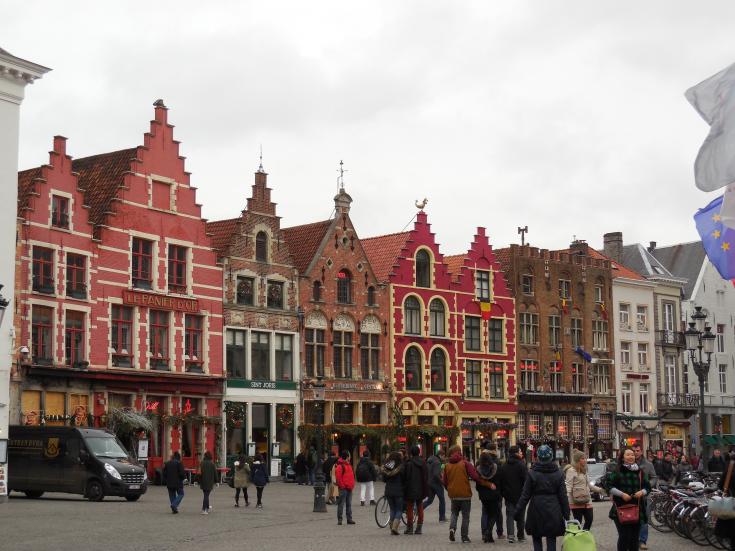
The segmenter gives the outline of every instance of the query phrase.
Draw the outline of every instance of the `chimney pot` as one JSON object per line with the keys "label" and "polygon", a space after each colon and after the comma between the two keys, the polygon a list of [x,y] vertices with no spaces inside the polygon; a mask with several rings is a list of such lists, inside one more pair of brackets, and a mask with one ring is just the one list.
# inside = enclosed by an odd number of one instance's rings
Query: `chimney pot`
{"label": "chimney pot", "polygon": [[623,236],[622,232],[610,232],[603,235],[604,243],[603,253],[617,263],[622,263],[623,243]]}
{"label": "chimney pot", "polygon": [[655,251],[657,244],[657,242],[655,241],[650,241],[649,243],[648,252],[650,252],[651,253]]}

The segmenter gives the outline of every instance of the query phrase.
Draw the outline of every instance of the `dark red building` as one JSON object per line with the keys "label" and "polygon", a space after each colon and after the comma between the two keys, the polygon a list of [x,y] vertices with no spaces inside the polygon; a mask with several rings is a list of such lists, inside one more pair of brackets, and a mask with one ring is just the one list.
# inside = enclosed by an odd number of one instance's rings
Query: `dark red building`
{"label": "dark red building", "polygon": [[112,423],[115,411],[134,411],[150,417],[154,429],[149,435],[150,475],[172,451],[181,450],[186,466],[194,466],[204,449],[216,452],[221,419],[222,365],[222,270],[211,247],[196,195],[167,119],[167,109],[161,100],[155,102],[155,116],[141,146],[74,160],[66,152],[66,138],[56,136],[48,165],[19,172],[19,188],[15,327],[18,366],[13,375],[11,422],[27,424],[66,424],[105,426]]}

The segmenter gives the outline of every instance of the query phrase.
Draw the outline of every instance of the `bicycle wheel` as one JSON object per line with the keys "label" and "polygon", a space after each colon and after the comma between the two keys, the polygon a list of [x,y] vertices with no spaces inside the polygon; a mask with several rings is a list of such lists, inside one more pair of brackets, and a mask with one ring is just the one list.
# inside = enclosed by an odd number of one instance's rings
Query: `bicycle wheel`
{"label": "bicycle wheel", "polygon": [[378,499],[374,510],[375,520],[377,525],[381,528],[385,528],[389,524],[390,518],[390,508],[387,500],[385,496],[383,496]]}
{"label": "bicycle wheel", "polygon": [[715,531],[716,519],[710,515],[707,510],[705,513],[705,534],[710,544],[715,548],[720,549],[720,543],[715,535]]}
{"label": "bicycle wheel", "polygon": [[695,544],[702,546],[706,546],[711,545],[706,534],[706,505],[698,505],[684,518],[684,526],[688,536]]}
{"label": "bicycle wheel", "polygon": [[652,503],[649,510],[649,525],[659,532],[666,533],[670,532],[671,528],[667,523],[667,518],[668,500],[664,498]]}

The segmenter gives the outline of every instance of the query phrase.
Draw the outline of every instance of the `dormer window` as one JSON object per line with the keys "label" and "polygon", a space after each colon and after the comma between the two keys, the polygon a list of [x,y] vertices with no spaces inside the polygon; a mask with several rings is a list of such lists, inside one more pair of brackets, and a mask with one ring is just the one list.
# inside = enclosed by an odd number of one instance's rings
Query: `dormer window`
{"label": "dormer window", "polygon": [[52,206],[51,225],[56,228],[65,229],[69,229],[69,198],[57,195],[52,195]]}
{"label": "dormer window", "polygon": [[418,287],[422,287],[427,288],[431,287],[431,261],[429,253],[423,249],[417,252],[415,257],[416,285]]}
{"label": "dormer window", "polygon": [[255,255],[256,261],[263,262],[267,262],[268,258],[267,252],[268,244],[268,235],[263,231],[259,231],[256,236]]}

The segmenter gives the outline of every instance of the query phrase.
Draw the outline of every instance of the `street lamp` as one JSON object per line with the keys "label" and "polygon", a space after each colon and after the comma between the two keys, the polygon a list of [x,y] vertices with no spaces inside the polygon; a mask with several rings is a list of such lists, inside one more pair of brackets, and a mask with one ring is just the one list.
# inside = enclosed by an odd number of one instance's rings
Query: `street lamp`
{"label": "street lamp", "polygon": [[698,379],[699,387],[699,396],[700,440],[701,454],[700,461],[704,461],[706,466],[707,455],[706,446],[704,439],[706,431],[706,421],[704,407],[704,388],[709,372],[711,361],[711,357],[714,352],[716,336],[711,332],[711,328],[706,324],[707,314],[702,311],[702,307],[697,306],[691,317],[693,321],[689,323],[689,327],[684,333],[687,348],[693,369]]}
{"label": "street lamp", "polygon": [[323,418],[325,406],[325,389],[326,385],[322,380],[322,376],[317,374],[317,382],[313,384],[314,399],[315,405],[319,403],[322,411],[322,418],[317,424],[319,428],[316,432],[317,442],[317,455],[316,472],[314,486],[314,497],[313,512],[327,512],[325,492],[325,482],[323,470],[323,442],[324,420]]}
{"label": "street lamp", "polygon": [[599,404],[595,403],[591,409],[592,413],[591,421],[593,425],[593,457],[597,460],[597,447],[599,435],[599,427],[600,413],[601,409]]}

